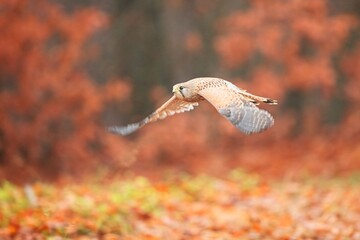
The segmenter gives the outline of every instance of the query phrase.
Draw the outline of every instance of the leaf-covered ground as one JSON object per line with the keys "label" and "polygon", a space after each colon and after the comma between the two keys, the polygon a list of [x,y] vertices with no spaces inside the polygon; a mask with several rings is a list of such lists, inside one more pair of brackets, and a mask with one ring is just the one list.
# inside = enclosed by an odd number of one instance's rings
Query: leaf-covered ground
{"label": "leaf-covered ground", "polygon": [[344,179],[309,179],[298,181],[266,181],[256,176],[236,170],[223,179],[206,176],[184,176],[153,182],[143,177],[133,177],[126,180],[119,180],[108,184],[100,183],[50,185],[50,184],[35,184],[22,187],[3,182],[0,189],[0,239],[263,239],[360,239],[360,181],[357,175]]}

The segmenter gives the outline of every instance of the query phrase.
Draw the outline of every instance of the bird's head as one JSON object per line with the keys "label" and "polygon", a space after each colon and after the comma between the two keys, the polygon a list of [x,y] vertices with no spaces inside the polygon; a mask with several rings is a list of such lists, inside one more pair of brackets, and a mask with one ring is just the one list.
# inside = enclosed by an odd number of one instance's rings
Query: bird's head
{"label": "bird's head", "polygon": [[177,84],[173,86],[173,90],[172,91],[176,97],[180,99],[184,99],[190,97],[190,89],[182,84]]}

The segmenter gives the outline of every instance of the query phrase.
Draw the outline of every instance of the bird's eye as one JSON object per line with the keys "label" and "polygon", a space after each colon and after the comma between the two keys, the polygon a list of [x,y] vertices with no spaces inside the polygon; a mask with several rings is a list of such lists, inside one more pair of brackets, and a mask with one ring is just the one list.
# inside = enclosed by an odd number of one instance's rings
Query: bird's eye
{"label": "bird's eye", "polygon": [[179,89],[182,90],[185,88],[182,86],[180,86]]}

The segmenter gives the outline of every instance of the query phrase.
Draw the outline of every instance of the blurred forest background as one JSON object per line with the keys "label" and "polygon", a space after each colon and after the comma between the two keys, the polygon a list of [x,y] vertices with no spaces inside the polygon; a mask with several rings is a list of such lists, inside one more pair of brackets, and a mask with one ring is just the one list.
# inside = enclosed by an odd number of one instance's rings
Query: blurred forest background
{"label": "blurred forest background", "polygon": [[[150,1],[38,0],[34,1],[18,0],[8,1],[0,0],[0,178],[18,182],[44,179],[53,180],[93,175],[110,177],[121,176],[130,171],[156,176],[181,171],[193,173],[204,172],[219,175],[235,167],[241,167],[267,176],[288,177],[314,173],[328,175],[345,174],[360,170],[360,2],[356,0],[340,1],[330,0],[240,0],[186,1],[182,0]],[[262,134],[246,136],[238,131],[209,105],[204,104],[191,113],[185,113],[145,127],[135,134],[125,138],[107,133],[103,127],[114,124],[121,125],[142,119],[170,96],[172,85],[200,76],[212,76],[226,79],[251,92],[279,100],[279,106],[264,107],[275,116],[275,126]]]}

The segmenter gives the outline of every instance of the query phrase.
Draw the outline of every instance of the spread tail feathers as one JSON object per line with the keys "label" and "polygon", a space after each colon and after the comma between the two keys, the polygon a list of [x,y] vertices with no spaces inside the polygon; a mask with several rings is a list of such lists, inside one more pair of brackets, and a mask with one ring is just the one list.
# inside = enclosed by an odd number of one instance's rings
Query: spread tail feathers
{"label": "spread tail feathers", "polygon": [[243,92],[242,94],[251,102],[255,103],[257,105],[256,103],[261,102],[266,103],[272,105],[277,105],[277,100],[275,100],[268,98],[258,96],[251,94],[247,92]]}

